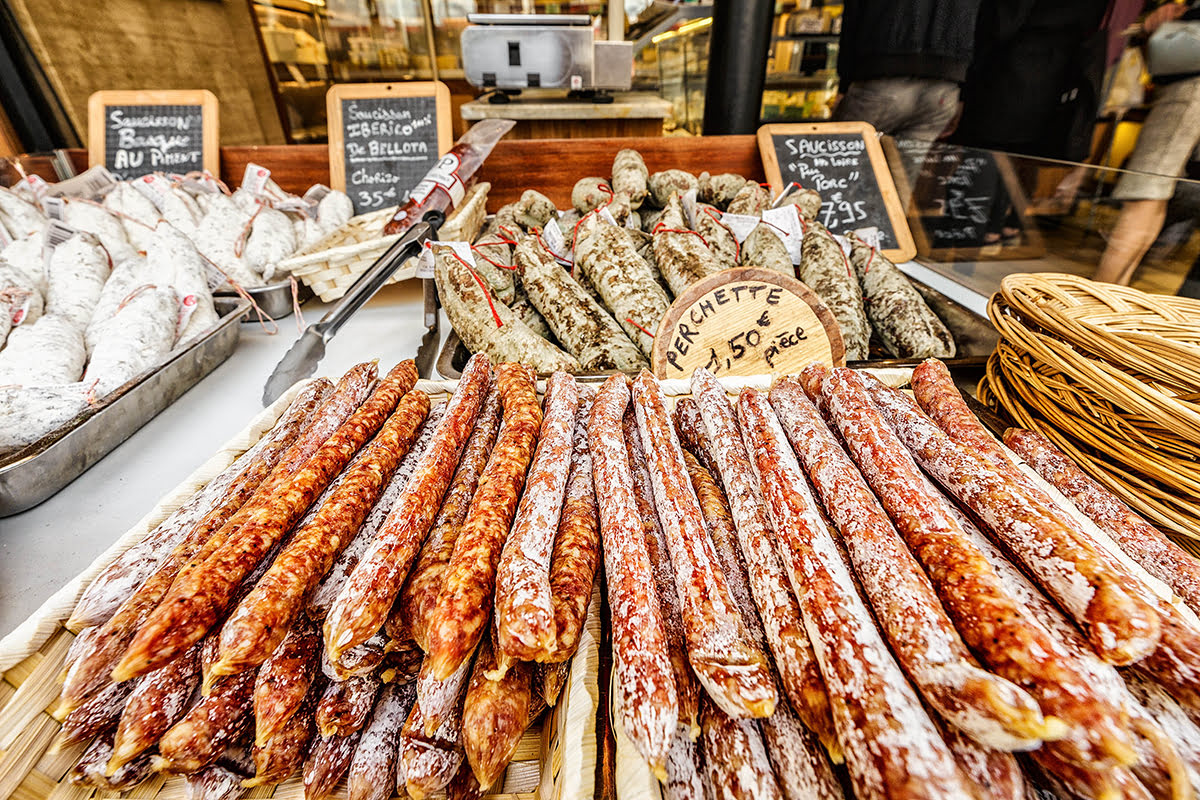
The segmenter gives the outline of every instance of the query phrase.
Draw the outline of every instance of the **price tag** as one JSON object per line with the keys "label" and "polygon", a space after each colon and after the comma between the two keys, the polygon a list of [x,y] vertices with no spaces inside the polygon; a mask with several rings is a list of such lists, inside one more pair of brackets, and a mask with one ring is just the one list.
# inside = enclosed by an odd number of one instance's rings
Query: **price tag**
{"label": "price tag", "polygon": [[48,184],[45,189],[45,195],[52,197],[61,197],[65,196],[89,198],[95,198],[105,195],[116,185],[117,181],[110,171],[102,165],[95,165],[82,173],[54,184]]}
{"label": "price tag", "polygon": [[473,270],[475,262],[470,243],[462,241],[443,241],[433,242],[427,241],[419,258],[415,277],[433,279],[434,275],[434,265],[435,255],[433,251],[433,246],[443,246],[448,247]]}
{"label": "price tag", "polygon": [[783,240],[793,264],[798,265],[801,259],[801,246],[804,233],[796,207],[790,204],[784,207],[769,209],[763,212],[763,220],[768,223],[768,227],[776,233]]}
{"label": "price tag", "polygon": [[45,233],[45,242],[43,247],[44,259],[44,265],[48,267],[55,249],[78,233],[76,229],[57,219],[51,219]]}
{"label": "price tag", "polygon": [[42,208],[47,217],[53,220],[65,220],[65,203],[61,197],[55,197],[47,196],[42,199]]}
{"label": "price tag", "polygon": [[861,240],[869,246],[877,249],[881,249],[883,239],[881,230],[874,226],[863,228],[853,231]]}
{"label": "price tag", "polygon": [[158,174],[149,174],[133,182],[133,186],[150,200],[161,211],[167,195],[171,189],[171,185],[167,178]]}
{"label": "price tag", "polygon": [[689,287],[671,306],[656,335],[653,357],[654,372],[660,379],[689,377],[696,367],[705,367],[716,375],[793,374],[814,360],[836,366],[844,364],[845,350],[839,327],[825,304],[805,284],[775,271],[752,267],[741,267],[718,272]]}
{"label": "price tag", "polygon": [[612,215],[608,208],[606,207],[601,207],[596,211],[602,220],[609,224],[619,227],[620,226]]}
{"label": "price tag", "polygon": [[745,240],[762,221],[762,217],[751,215],[745,215],[725,213],[721,215],[721,221],[734,235],[739,245],[743,243]]}
{"label": "price tag", "polygon": [[556,220],[551,219],[542,230],[543,238],[546,245],[557,260],[567,266],[572,264],[565,237]]}
{"label": "price tag", "polygon": [[271,170],[262,166],[251,162],[246,165],[241,183],[241,187],[256,197],[263,196],[271,175]]}
{"label": "price tag", "polygon": [[688,226],[691,230],[696,230],[697,195],[697,189],[691,188],[681,196],[681,204],[684,211]]}

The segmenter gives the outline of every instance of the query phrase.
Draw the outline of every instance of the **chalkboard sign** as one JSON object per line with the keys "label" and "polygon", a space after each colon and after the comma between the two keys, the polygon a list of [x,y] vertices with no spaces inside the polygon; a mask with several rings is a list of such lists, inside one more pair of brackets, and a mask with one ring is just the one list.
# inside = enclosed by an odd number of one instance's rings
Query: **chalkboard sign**
{"label": "chalkboard sign", "polygon": [[89,161],[92,166],[103,165],[118,179],[130,179],[154,172],[185,173],[206,169],[214,173],[219,172],[219,137],[218,100],[212,92],[205,90],[96,91],[89,99]]}
{"label": "chalkboard sign", "polygon": [[449,90],[442,82],[409,82],[405,83],[335,85],[327,94],[331,186],[348,193],[358,214],[404,203],[415,186],[452,145],[452,133]]}
{"label": "chalkboard sign", "polygon": [[1007,154],[941,143],[889,138],[883,142],[920,255],[941,261],[1036,258],[1044,253],[1044,245],[1039,233],[1027,215],[1027,202]]}
{"label": "chalkboard sign", "polygon": [[758,130],[759,148],[768,180],[776,194],[792,182],[819,193],[823,201],[818,220],[833,232],[841,234],[863,228],[878,228],[882,252],[893,261],[907,261],[917,252],[874,128],[866,122],[766,125]]}

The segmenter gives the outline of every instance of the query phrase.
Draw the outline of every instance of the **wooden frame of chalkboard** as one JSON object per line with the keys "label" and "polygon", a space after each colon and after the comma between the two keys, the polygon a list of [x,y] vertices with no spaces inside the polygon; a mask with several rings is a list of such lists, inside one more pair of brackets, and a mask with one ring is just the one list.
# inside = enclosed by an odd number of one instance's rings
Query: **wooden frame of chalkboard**
{"label": "wooden frame of chalkboard", "polygon": [[[421,82],[338,84],[330,88],[326,96],[329,139],[330,185],[350,195],[358,214],[401,203],[405,193],[415,186],[453,144],[453,137],[449,88],[440,81]],[[347,135],[343,100],[406,100],[411,98],[426,98],[432,101],[437,153],[422,154],[421,163],[414,162],[405,177],[411,177],[411,185],[395,187],[395,180],[367,182],[348,181],[346,148],[347,140],[357,138]],[[382,164],[397,163],[386,154],[373,158],[364,153],[364,157]],[[371,135],[376,145],[386,141],[386,137]],[[386,186],[389,182],[395,188],[390,197]]]}
{"label": "wooden frame of chalkboard", "polygon": [[[215,175],[220,173],[219,138],[219,102],[215,94],[207,90],[103,90],[91,94],[88,105],[88,144],[89,166],[103,165],[120,177],[132,177],[157,171],[183,173],[200,168],[206,169]],[[109,155],[117,155],[116,150],[132,154],[148,145],[142,144],[128,148],[122,148],[108,136],[110,109],[128,107],[164,108],[177,110],[197,106],[201,114],[200,164],[169,163],[171,153],[159,163],[118,164],[110,163]],[[133,131],[146,132],[149,128],[129,127]],[[171,116],[171,111],[165,111],[162,116]]]}
{"label": "wooden frame of chalkboard", "polygon": [[1009,157],[1004,153],[932,142],[931,147],[952,149],[960,154],[983,159],[994,165],[1011,207],[1011,217],[1017,221],[1020,228],[1020,244],[995,244],[972,243],[967,245],[942,246],[938,244],[939,233],[930,228],[930,220],[945,217],[945,212],[931,213],[929,204],[918,200],[916,193],[918,188],[910,178],[905,166],[905,160],[895,139],[886,135],[883,139],[883,147],[892,170],[894,180],[920,256],[937,262],[1020,260],[1039,258],[1045,254],[1045,244],[1036,225],[1030,225],[1031,217],[1028,213],[1029,204]]}
{"label": "wooden frame of chalkboard", "polygon": [[[783,190],[785,182],[778,146],[790,139],[802,138],[851,139],[861,137],[870,166],[877,197],[875,217],[879,217],[878,206],[886,213],[886,220],[868,217],[846,225],[846,230],[875,226],[883,230],[885,223],[895,241],[893,246],[881,248],[881,252],[895,263],[910,260],[918,252],[898,194],[875,128],[866,122],[830,122],[821,123],[770,124],[758,128],[757,139],[765,173],[772,190],[777,194]],[[814,162],[819,158],[825,160],[825,165],[816,164],[818,170],[845,170],[846,153],[814,154]],[[832,201],[827,187],[813,185],[808,187],[820,192],[827,205]],[[851,210],[850,217],[862,201],[845,203]],[[826,224],[836,233],[835,225]],[[837,220],[837,212],[829,218]],[[842,178],[853,178],[852,173]],[[867,203],[873,202],[872,198],[866,198]]]}

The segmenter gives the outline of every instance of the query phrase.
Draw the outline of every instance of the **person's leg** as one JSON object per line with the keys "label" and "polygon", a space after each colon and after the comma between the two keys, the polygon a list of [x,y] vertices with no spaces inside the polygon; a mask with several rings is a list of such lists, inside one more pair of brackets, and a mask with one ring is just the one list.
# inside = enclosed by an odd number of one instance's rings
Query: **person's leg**
{"label": "person's leg", "polygon": [[882,133],[893,134],[910,117],[917,94],[906,80],[898,79],[881,79],[879,80],[857,81],[849,86],[835,108],[832,119],[836,121],[865,121]]}
{"label": "person's leg", "polygon": [[935,80],[912,79],[908,82],[913,93],[914,101],[906,118],[893,135],[899,138],[927,141],[936,141],[946,129],[957,111],[960,91],[958,85],[952,82]]}
{"label": "person's leg", "polygon": [[1140,261],[1155,240],[1166,216],[1167,200],[1128,200],[1124,204],[1093,278],[1098,281],[1127,285]]}

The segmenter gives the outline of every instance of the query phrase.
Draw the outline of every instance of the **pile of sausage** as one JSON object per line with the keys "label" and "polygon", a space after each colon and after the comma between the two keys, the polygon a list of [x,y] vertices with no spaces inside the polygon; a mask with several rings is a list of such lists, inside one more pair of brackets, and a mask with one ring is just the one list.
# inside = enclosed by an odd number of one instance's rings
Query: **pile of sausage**
{"label": "pile of sausage", "polygon": [[1034,782],[1064,798],[1184,798],[1200,790],[1200,564],[1097,485],[1037,434],[1011,430],[1004,439],[1046,482],[1035,482],[970,413],[943,363],[929,359],[913,372],[913,399],[866,374],[814,365],[764,392],[744,389],[734,403],[710,373],[698,369],[672,415],[653,377],[612,376],[597,394],[589,430],[593,451],[608,589],[620,724],[630,743],[663,781],[665,798],[842,798],[834,764],[841,762],[856,798],[1023,798]]}
{"label": "pile of sausage", "polygon": [[35,194],[35,183],[23,182],[14,190],[0,188],[0,454],[19,449],[43,437],[129,381],[160,365],[173,350],[193,342],[218,323],[211,290],[232,283],[247,289],[263,285],[265,272],[306,242],[349,220],[352,209],[344,193],[330,192],[313,206],[312,215],[286,212],[275,207],[298,201],[267,180],[257,192],[244,187],[229,195],[223,184],[206,176],[154,176],[155,180],[110,183],[99,196],[58,198]]}
{"label": "pile of sausage", "polygon": [[764,187],[735,174],[695,176],[677,168],[651,174],[639,153],[628,149],[617,152],[610,180],[593,176],[579,180],[572,191],[572,209],[560,214],[548,197],[528,189],[517,202],[501,207],[470,247],[470,253],[436,245],[434,275],[449,319],[469,351],[487,353],[493,360],[526,362],[541,373],[563,370],[572,372],[637,371],[652,356],[654,336],[674,297],[710,274],[736,266],[758,266],[801,278],[827,304],[841,329],[849,361],[867,359],[873,335],[886,352],[902,358],[953,357],[955,339],[900,270],[880,252],[852,234],[844,238],[833,235],[817,219],[823,201],[816,192],[800,188],[777,201],[795,232],[790,234],[769,218],[773,199]]}
{"label": "pile of sausage", "polygon": [[344,778],[352,800],[426,796],[443,791],[456,798],[474,798],[501,779],[525,731],[561,694],[586,621],[600,549],[586,421],[593,393],[565,373],[550,377],[541,403],[533,371],[516,363],[491,365],[483,356],[472,358],[452,398],[435,408],[416,385],[414,362],[404,361],[379,380],[374,363],[359,364],[334,384],[322,378],[309,384],[260,441],[108,567],[85,591],[67,626],[79,632],[68,654],[63,689],[63,743],[89,743],[69,776],[77,785],[123,790],[158,772],[185,776],[192,800],[225,800],[299,773],[307,799],[331,796]]}

